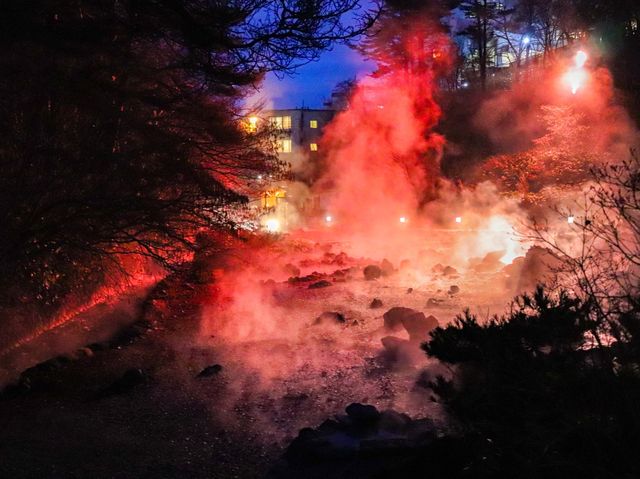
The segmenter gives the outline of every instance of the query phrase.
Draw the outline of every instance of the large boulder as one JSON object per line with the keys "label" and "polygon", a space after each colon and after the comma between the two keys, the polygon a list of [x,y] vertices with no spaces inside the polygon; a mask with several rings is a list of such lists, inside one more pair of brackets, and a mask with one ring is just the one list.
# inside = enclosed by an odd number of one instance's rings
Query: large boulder
{"label": "large boulder", "polygon": [[409,334],[411,341],[424,341],[428,333],[437,327],[438,323],[437,319],[433,316],[426,317],[424,313],[409,308],[401,307],[393,307],[383,315],[384,326],[387,331],[394,332],[400,331],[404,328]]}
{"label": "large boulder", "polygon": [[395,269],[392,263],[386,259],[383,259],[383,260],[380,265],[381,271],[383,276],[387,276],[392,275],[395,271]]}
{"label": "large boulder", "polygon": [[365,279],[369,281],[379,279],[382,275],[382,270],[379,266],[375,265],[369,265],[364,268],[363,272]]}
{"label": "large boulder", "polygon": [[439,324],[437,318],[431,315],[427,317],[422,313],[403,318],[402,324],[409,334],[410,338],[410,341],[417,342],[422,342],[428,339],[428,334],[433,330],[438,327]]}
{"label": "large boulder", "polygon": [[366,428],[376,426],[380,418],[380,413],[374,406],[357,403],[352,403],[346,407],[346,413],[351,420],[354,426]]}
{"label": "large boulder", "polygon": [[424,316],[424,314],[410,308],[402,307],[394,307],[389,310],[383,315],[384,326],[387,331],[394,332],[401,331],[403,327],[403,319],[421,315]]}

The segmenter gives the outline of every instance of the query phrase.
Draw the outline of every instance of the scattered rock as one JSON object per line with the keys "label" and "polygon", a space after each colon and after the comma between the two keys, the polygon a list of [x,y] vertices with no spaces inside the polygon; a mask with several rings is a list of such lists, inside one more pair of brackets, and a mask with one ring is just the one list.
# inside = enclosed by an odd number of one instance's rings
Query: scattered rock
{"label": "scattered rock", "polygon": [[442,264],[438,263],[432,268],[432,272],[436,274],[442,274],[445,268],[444,267]]}
{"label": "scattered rock", "polygon": [[398,331],[404,328],[409,334],[411,341],[424,341],[428,333],[437,327],[438,323],[437,319],[433,316],[426,317],[424,313],[409,308],[399,307],[392,308],[383,315],[385,329],[389,331]]}
{"label": "scattered rock", "polygon": [[451,285],[448,291],[449,296],[450,295],[454,295],[460,292],[460,288],[456,285]]}
{"label": "scattered rock", "polygon": [[411,294],[414,290],[413,288],[408,288],[407,290],[407,294]]}
{"label": "scattered rock", "polygon": [[383,259],[383,260],[380,265],[380,268],[383,276],[388,276],[392,275],[395,271],[395,270],[392,263],[386,259]]}
{"label": "scattered rock", "polygon": [[332,282],[325,280],[320,280],[309,285],[307,289],[317,289],[332,286]]}
{"label": "scattered rock", "polygon": [[381,277],[382,273],[382,269],[379,267],[375,265],[369,265],[365,267],[363,271],[365,279],[369,281],[377,279]]}
{"label": "scattered rock", "polygon": [[326,277],[324,274],[315,271],[310,274],[305,276],[297,276],[288,278],[288,283],[293,284],[301,283],[306,282],[318,281]]}
{"label": "scattered rock", "polygon": [[458,271],[454,268],[450,266],[447,266],[443,269],[442,274],[445,276],[450,276],[457,275],[458,273]]}
{"label": "scattered rock", "polygon": [[385,329],[389,331],[400,331],[402,328],[402,318],[410,316],[417,314],[423,314],[412,309],[403,307],[394,307],[389,310],[383,315],[384,325]]}
{"label": "scattered rock", "polygon": [[329,324],[330,325],[341,324],[341,325],[346,323],[346,319],[344,315],[338,312],[324,312],[314,320],[314,325],[325,325]]}
{"label": "scattered rock", "polygon": [[199,378],[206,378],[214,376],[220,373],[223,369],[221,365],[219,364],[213,364],[215,365],[208,366],[203,369],[197,376]]}
{"label": "scattered rock", "polygon": [[371,302],[369,306],[370,309],[377,309],[383,307],[383,303],[380,299],[376,298],[374,298]]}

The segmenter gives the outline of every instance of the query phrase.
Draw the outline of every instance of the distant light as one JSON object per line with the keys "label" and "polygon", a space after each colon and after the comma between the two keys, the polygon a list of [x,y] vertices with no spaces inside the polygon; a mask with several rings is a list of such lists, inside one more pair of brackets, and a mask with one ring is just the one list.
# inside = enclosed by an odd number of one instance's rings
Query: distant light
{"label": "distant light", "polygon": [[525,36],[523,39],[523,44],[527,45],[529,44],[531,40],[529,36]]}
{"label": "distant light", "polygon": [[568,224],[574,224],[575,222],[575,217],[573,216],[569,216],[567,219]]}
{"label": "distant light", "polygon": [[262,180],[263,178],[263,176],[262,175],[258,175],[257,178],[258,180]]}
{"label": "distant light", "polygon": [[403,216],[399,218],[400,223],[407,223],[407,218]]}
{"label": "distant light", "polygon": [[588,56],[583,50],[577,52],[574,58],[575,64],[577,68],[582,68],[585,64],[588,58]]}
{"label": "distant light", "polygon": [[328,223],[331,223],[333,220],[332,216],[328,215],[325,217],[325,221]]}
{"label": "distant light", "polygon": [[463,223],[462,222],[462,217],[459,216],[455,218],[455,222],[459,224]]}
{"label": "distant light", "polygon": [[469,82],[464,82],[462,85],[463,88],[468,88],[469,86]]}
{"label": "distant light", "polygon": [[266,221],[265,226],[267,231],[273,233],[278,232],[280,229],[280,222],[279,220],[275,218],[271,218]]}
{"label": "distant light", "polygon": [[384,105],[378,105],[377,108],[380,109],[384,109]]}
{"label": "distant light", "polygon": [[256,116],[252,116],[250,117],[249,118],[249,122],[254,128],[257,125],[258,119]]}

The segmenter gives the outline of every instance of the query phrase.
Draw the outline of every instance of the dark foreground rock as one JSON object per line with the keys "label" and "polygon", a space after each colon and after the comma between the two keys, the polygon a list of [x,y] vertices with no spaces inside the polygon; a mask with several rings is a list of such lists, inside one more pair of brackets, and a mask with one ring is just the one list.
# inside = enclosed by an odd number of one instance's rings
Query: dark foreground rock
{"label": "dark foreground rock", "polygon": [[331,282],[326,280],[321,280],[316,282],[309,285],[307,289],[316,289],[325,288],[333,285],[332,284]]}
{"label": "dark foreground rock", "polygon": [[434,423],[428,419],[412,419],[405,414],[390,410],[380,412],[372,405],[353,403],[346,407],[346,416],[338,416],[323,423],[316,429],[308,428],[302,429],[297,437],[291,443],[280,462],[273,468],[267,477],[276,478],[360,478],[393,477],[380,474],[384,469],[401,467],[407,457],[413,457],[420,449],[428,446],[437,438],[437,432]]}

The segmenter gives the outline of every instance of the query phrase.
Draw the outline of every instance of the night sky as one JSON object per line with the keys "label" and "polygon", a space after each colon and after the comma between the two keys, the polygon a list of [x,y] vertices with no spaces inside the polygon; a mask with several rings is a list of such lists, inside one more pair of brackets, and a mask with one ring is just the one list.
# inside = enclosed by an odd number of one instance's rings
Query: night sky
{"label": "night sky", "polygon": [[322,55],[319,61],[302,66],[295,75],[279,79],[274,75],[268,75],[260,95],[267,101],[266,107],[281,108],[291,108],[303,106],[314,108],[321,108],[324,100],[329,97],[334,86],[339,82],[355,76],[359,78],[366,75],[372,71],[374,66],[371,61],[366,61],[361,55],[345,46],[337,46],[332,51],[326,52]]}

